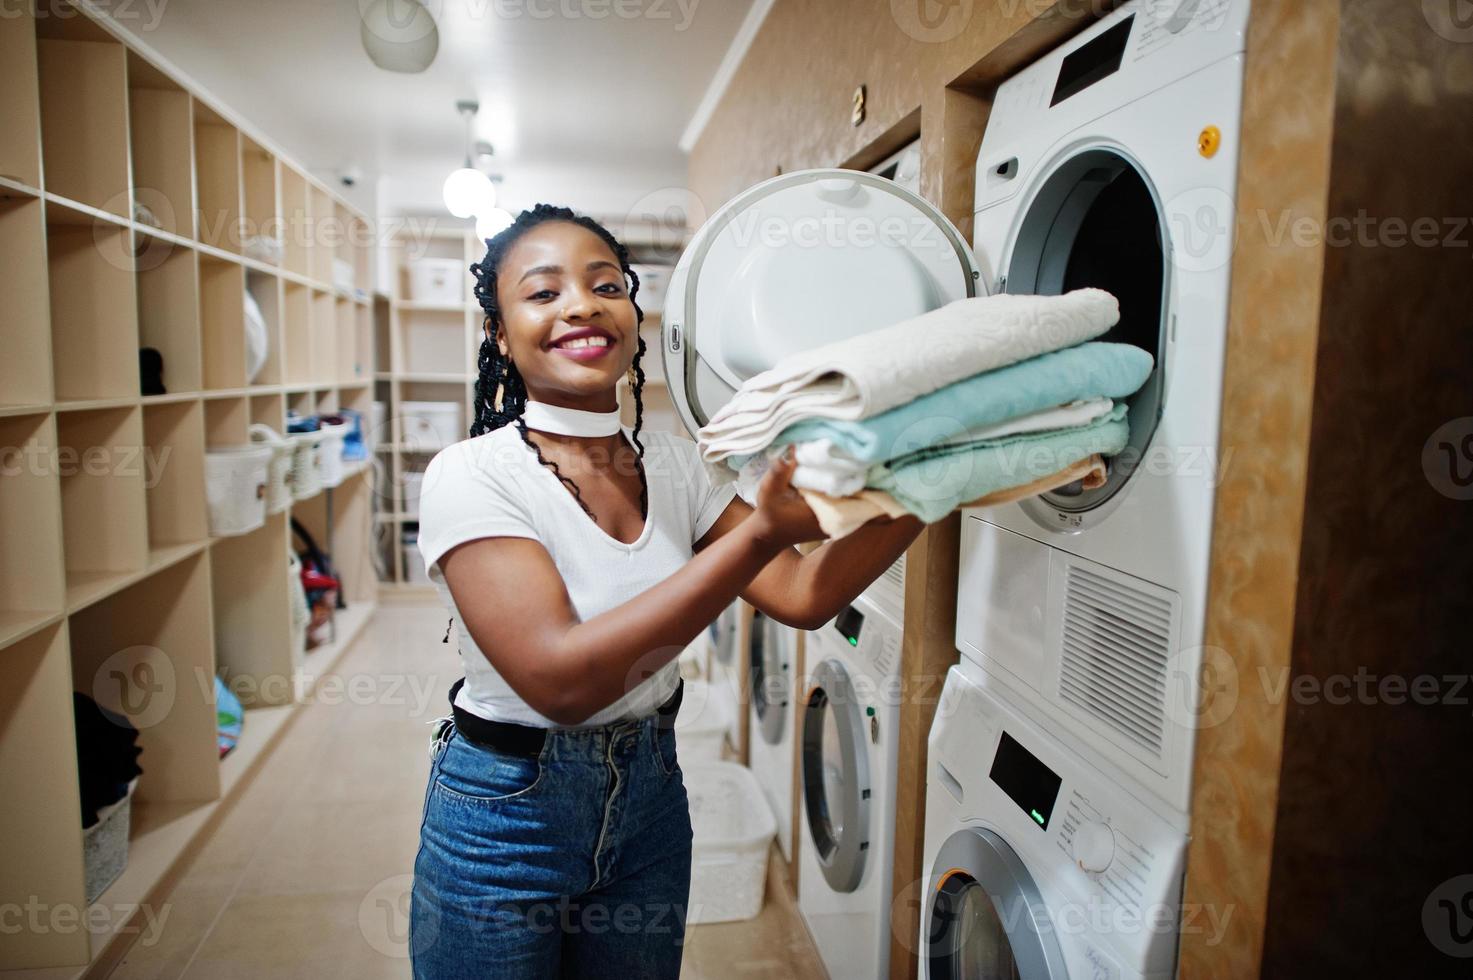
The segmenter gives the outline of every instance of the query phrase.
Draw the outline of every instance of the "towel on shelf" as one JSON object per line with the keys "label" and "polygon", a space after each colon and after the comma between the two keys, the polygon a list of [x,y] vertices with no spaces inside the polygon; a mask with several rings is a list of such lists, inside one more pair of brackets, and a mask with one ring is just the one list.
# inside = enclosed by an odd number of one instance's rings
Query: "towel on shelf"
{"label": "towel on shelf", "polygon": [[[887,492],[878,490],[863,490],[853,496],[834,496],[811,490],[799,490],[814,513],[824,531],[833,541],[849,535],[871,520],[881,517],[899,517],[910,513]],[[1077,482],[1081,483],[1086,490],[1098,489],[1106,483],[1107,473],[1102,456],[1093,455],[1062,470],[1025,485],[994,492],[972,501],[961,503],[960,508],[977,508],[997,506],[1040,495]]]}
{"label": "towel on shelf", "polygon": [[[1122,400],[1143,387],[1154,367],[1154,360],[1148,352],[1128,344],[1091,342],[965,379],[906,404],[862,420],[811,419],[800,421],[782,431],[772,444],[772,448],[827,439],[835,449],[861,462],[878,463],[957,437],[972,428],[1008,420],[1083,399],[1103,397]],[[745,466],[751,455],[736,455],[727,464],[736,471]]]}
{"label": "towel on shelf", "polygon": [[[814,490],[837,497],[854,495],[864,488],[871,464],[854,458],[827,438],[793,444],[797,465],[791,481],[796,488]],[[1114,402],[1109,398],[1094,398],[1031,413],[1001,422],[993,422],[975,426],[949,438],[943,438],[935,445],[943,445],[996,439],[1014,435],[1077,427],[1089,424],[1113,410]]]}
{"label": "towel on shelf", "polygon": [[889,492],[905,509],[930,524],[942,518],[967,501],[974,501],[996,492],[1028,484],[1096,455],[1104,457],[1118,455],[1127,445],[1130,432],[1126,405],[1120,403],[1107,415],[1085,427],[1028,434],[994,440],[932,447],[872,468],[867,487]]}
{"label": "towel on shelf", "polygon": [[[1104,290],[1083,289],[1060,296],[995,296],[964,299],[893,326],[791,355],[771,369],[749,379],[697,434],[704,461],[715,465],[730,456],[756,454],[769,445],[791,424],[805,419],[860,420],[882,413],[965,379],[1089,341],[1107,332],[1119,321],[1119,302]],[[735,479],[731,468],[711,465],[712,478],[723,483]],[[1064,397],[1051,403],[1057,405],[1072,400]]]}

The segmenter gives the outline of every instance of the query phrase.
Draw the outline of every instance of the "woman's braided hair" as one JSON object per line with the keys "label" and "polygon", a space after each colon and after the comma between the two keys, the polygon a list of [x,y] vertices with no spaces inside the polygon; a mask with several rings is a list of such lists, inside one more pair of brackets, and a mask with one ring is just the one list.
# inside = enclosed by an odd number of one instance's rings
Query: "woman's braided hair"
{"label": "woman's braided hair", "polygon": [[[587,229],[603,240],[614,254],[630,284],[629,297],[634,306],[637,324],[642,324],[644,315],[636,300],[640,280],[631,267],[628,251],[607,229],[590,217],[576,215],[571,209],[547,204],[539,204],[520,213],[509,227],[486,241],[487,250],[481,261],[469,266],[476,282],[473,292],[484,312],[483,337],[478,356],[478,377],[475,387],[475,417],[469,431],[472,438],[514,423],[523,442],[534,452],[539,463],[549,468],[559,480],[569,487],[583,511],[594,517],[575,482],[561,473],[557,464],[545,458],[537,445],[530,440],[523,415],[528,393],[516,365],[501,355],[494,338],[501,325],[496,289],[498,269],[507,251],[527,231],[548,221],[565,221]],[[633,441],[641,461],[645,455],[640,436],[642,425],[642,389],[645,378],[641,362],[647,346],[637,330],[637,347],[632,369],[635,377],[632,386],[635,409]],[[648,518],[648,488],[644,471],[640,465],[641,495],[641,515]],[[498,387],[502,388],[500,407],[495,404]]]}

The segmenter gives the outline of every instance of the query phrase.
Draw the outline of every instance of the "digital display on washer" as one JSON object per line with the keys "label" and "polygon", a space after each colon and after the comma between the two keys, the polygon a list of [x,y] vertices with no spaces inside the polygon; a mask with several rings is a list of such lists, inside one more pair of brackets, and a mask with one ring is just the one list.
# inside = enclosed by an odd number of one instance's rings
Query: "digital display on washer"
{"label": "digital display on washer", "polygon": [[1037,824],[1046,831],[1061,785],[1061,778],[1041,762],[1004,730],[990,772],[990,778]]}
{"label": "digital display on washer", "polygon": [[836,618],[834,626],[852,647],[857,647],[864,617],[853,605],[846,607]]}
{"label": "digital display on washer", "polygon": [[1132,15],[1064,58],[1050,106],[1055,106],[1118,71],[1121,65],[1135,17]]}

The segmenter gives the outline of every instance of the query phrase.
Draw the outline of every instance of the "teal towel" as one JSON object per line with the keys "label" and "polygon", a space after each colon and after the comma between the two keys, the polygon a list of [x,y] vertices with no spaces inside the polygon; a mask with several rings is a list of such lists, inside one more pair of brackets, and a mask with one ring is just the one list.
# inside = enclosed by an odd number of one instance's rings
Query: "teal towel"
{"label": "teal towel", "polygon": [[[1106,397],[1121,400],[1143,387],[1155,365],[1150,353],[1129,344],[1091,342],[1047,354],[963,380],[868,419],[853,421],[817,419],[798,422],[782,430],[771,448],[825,438],[860,462],[881,463],[954,438],[975,427],[988,425],[1084,399]],[[727,458],[730,469],[739,470],[752,456]]]}
{"label": "teal towel", "polygon": [[1092,455],[1114,456],[1126,447],[1129,437],[1128,407],[1120,403],[1109,414],[1086,426],[923,449],[886,464],[871,466],[867,486],[888,492],[901,505],[927,523],[938,521],[962,505],[992,493],[1028,484],[1060,471]]}

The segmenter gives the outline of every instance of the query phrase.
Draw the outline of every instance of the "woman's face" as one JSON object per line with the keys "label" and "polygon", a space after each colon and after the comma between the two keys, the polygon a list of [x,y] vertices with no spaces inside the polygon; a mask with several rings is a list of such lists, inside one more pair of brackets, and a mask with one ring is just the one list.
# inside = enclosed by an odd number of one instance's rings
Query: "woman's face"
{"label": "woman's face", "polygon": [[532,398],[550,404],[596,410],[612,410],[616,405],[615,385],[631,366],[638,347],[637,319],[617,257],[597,234],[567,221],[548,221],[523,234],[504,255],[497,274],[497,297],[502,323],[495,339],[500,351],[516,365]]}

